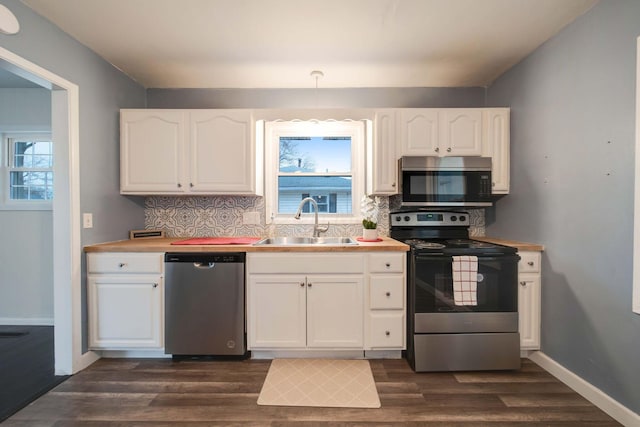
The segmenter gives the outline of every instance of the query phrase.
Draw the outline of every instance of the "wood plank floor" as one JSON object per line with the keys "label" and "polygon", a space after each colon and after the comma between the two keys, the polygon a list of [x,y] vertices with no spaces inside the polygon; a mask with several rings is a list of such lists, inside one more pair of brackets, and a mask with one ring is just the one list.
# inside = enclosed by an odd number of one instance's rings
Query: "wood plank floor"
{"label": "wood plank floor", "polygon": [[224,426],[363,425],[466,426],[619,426],[614,420],[529,360],[524,359],[520,371],[444,373],[414,373],[405,360],[370,360],[382,406],[378,409],[324,408],[258,406],[256,402],[271,361],[250,360],[240,361],[173,361],[169,359],[101,359],[87,369],[75,375],[7,420],[2,426],[59,427],[84,426],[100,427],[151,426]]}

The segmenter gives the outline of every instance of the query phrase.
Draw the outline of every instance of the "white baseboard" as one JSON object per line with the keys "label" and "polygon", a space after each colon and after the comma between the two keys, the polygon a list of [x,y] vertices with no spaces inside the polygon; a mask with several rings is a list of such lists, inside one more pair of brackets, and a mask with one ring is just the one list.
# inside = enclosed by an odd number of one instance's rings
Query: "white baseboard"
{"label": "white baseboard", "polygon": [[54,318],[4,318],[0,318],[0,325],[4,325],[35,326],[54,326]]}
{"label": "white baseboard", "polygon": [[108,350],[94,351],[102,357],[107,358],[170,358],[173,356],[170,354],[165,354],[163,349],[158,350]]}
{"label": "white baseboard", "polygon": [[628,427],[635,427],[640,426],[640,415],[621,404],[601,390],[581,378],[542,352],[538,351],[529,354],[528,358],[543,368],[565,384],[620,423]]}

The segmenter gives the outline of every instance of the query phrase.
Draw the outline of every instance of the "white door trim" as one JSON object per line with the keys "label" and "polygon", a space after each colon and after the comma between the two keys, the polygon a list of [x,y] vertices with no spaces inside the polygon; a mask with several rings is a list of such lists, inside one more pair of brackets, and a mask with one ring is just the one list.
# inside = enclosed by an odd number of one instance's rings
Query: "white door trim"
{"label": "white door trim", "polygon": [[52,132],[54,143],[54,171],[53,236],[54,320],[55,372],[58,375],[68,375],[79,371],[94,362],[99,356],[93,352],[82,354],[81,311],[81,246],[79,172],[79,90],[78,86],[61,77],[5,49],[0,46],[0,59],[38,78],[50,83],[52,87]]}

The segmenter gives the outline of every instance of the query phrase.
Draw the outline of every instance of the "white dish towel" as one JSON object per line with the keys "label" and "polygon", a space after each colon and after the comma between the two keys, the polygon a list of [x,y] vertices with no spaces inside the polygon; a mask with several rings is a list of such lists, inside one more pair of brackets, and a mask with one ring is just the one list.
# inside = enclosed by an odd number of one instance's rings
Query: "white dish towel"
{"label": "white dish towel", "polygon": [[477,306],[477,275],[478,265],[477,256],[453,256],[452,268],[453,278],[454,302],[456,306]]}

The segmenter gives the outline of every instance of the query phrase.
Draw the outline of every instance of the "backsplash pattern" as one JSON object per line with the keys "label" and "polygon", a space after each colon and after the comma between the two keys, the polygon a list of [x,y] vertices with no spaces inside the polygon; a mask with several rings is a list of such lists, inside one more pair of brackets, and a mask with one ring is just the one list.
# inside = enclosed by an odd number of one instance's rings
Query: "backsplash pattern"
{"label": "backsplash pattern", "polygon": [[[154,196],[145,198],[145,229],[163,229],[168,237],[245,236],[271,237],[276,236],[311,235],[313,226],[308,224],[292,225],[280,225],[266,224],[264,199],[260,197],[239,196],[176,197],[174,196]],[[400,198],[396,196],[381,197],[380,218],[378,225],[379,234],[389,236],[389,212],[400,208]],[[360,224],[331,224],[326,236],[361,236],[362,228]],[[471,236],[483,236],[485,231],[484,210],[480,209],[468,210],[471,222],[470,232]],[[248,212],[258,212],[260,216],[260,224],[243,224],[243,214]]]}

